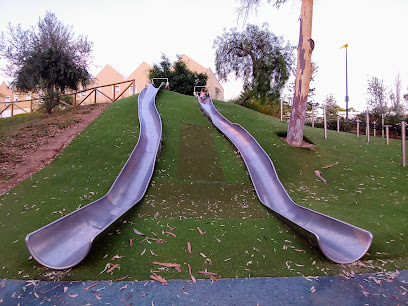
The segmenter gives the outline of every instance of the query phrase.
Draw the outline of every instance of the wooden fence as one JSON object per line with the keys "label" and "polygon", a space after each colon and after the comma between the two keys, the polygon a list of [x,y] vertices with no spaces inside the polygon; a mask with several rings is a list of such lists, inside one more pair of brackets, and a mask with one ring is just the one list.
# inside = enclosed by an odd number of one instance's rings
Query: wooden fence
{"label": "wooden fence", "polygon": [[[128,89],[132,86],[132,95],[136,94],[135,93],[135,79],[129,80],[115,83],[89,88],[79,91],[62,95],[62,97],[67,96],[73,96],[73,106],[65,102],[59,101],[66,106],[75,107],[79,106],[87,100],[88,104],[91,103],[95,104],[98,103],[97,95],[101,94],[108,99],[102,102],[109,102],[113,103],[123,96]],[[18,114],[25,113],[33,113],[38,111],[45,106],[43,106],[43,97],[39,97],[33,99],[17,101],[4,102],[0,102],[0,117],[6,110],[10,110],[11,114],[11,117],[15,115],[16,110],[21,110]],[[112,95],[106,94],[101,90],[106,87],[112,87]],[[116,87],[122,84],[126,84],[124,89],[116,93]],[[84,97],[80,97],[78,100],[78,95],[82,96],[80,94],[85,93]]]}

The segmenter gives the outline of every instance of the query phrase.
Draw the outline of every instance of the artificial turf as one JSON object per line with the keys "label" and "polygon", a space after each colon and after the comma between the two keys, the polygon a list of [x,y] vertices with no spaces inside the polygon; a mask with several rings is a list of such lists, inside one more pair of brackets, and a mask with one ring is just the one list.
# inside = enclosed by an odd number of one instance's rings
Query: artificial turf
{"label": "artificial turf", "polygon": [[[329,131],[327,140],[323,139],[323,130],[305,127],[305,135],[316,144],[316,151],[311,151],[290,147],[277,136],[286,130],[287,123],[233,104],[215,101],[216,106],[230,121],[241,124],[255,137],[273,161],[281,181],[292,198],[299,204],[371,231],[374,236],[372,247],[359,264],[344,266],[329,262],[315,249],[288,229],[259,203],[243,163],[233,146],[213,127],[200,111],[195,98],[161,90],[156,103],[163,122],[163,139],[162,148],[150,186],[143,200],[95,242],[90,253],[83,263],[68,271],[56,272],[42,267],[30,258],[24,242],[26,234],[70,212],[99,198],[107,192],[138,140],[137,97],[127,98],[113,104],[66,148],[51,164],[22,183],[0,198],[0,248],[0,278],[84,280],[89,279],[149,279],[152,271],[166,278],[190,278],[187,263],[191,266],[195,278],[209,277],[196,272],[206,269],[224,277],[319,275],[344,273],[343,269],[359,269],[366,272],[381,269],[407,268],[407,169],[400,165],[400,143],[393,139],[388,147],[382,138],[372,138],[369,144],[364,137]],[[172,268],[161,271],[152,261],[177,263],[181,265],[181,273]],[[320,170],[329,183],[325,184],[314,175],[313,170]],[[108,263],[120,265],[110,273],[102,272]],[[136,234],[134,228],[151,238],[159,239],[160,244]],[[334,164],[330,169],[321,167]],[[186,245],[190,242],[191,254]]]}

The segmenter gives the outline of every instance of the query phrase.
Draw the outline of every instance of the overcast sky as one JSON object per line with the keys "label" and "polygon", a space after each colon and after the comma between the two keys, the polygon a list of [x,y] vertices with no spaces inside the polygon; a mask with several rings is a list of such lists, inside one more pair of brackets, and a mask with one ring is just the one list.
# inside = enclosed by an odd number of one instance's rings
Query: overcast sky
{"label": "overcast sky", "polygon": [[[39,17],[43,18],[47,10],[52,11],[65,25],[72,25],[75,33],[87,35],[90,40],[94,42],[94,61],[91,71],[95,76],[105,64],[110,64],[126,77],[142,62],[159,63],[162,52],[172,59],[176,59],[176,54],[185,54],[204,66],[210,67],[215,73],[213,40],[225,30],[236,26],[241,31],[245,25],[243,18],[239,19],[237,12],[240,2],[233,0],[159,0],[151,1],[129,0],[72,0],[68,1],[52,0],[0,0],[0,31],[5,31],[9,22],[14,25],[20,24],[25,28],[36,24]],[[316,43],[312,59],[319,67],[315,82],[312,86],[316,88],[316,102],[321,103],[328,94],[333,94],[339,105],[345,108],[345,49],[339,49],[342,45],[349,44],[348,53],[349,87],[350,107],[365,110],[367,80],[373,76],[383,79],[388,88],[393,87],[395,76],[399,73],[402,80],[403,93],[408,93],[408,41],[407,37],[408,23],[408,0],[315,0],[313,16],[312,37]],[[257,13],[250,14],[246,22],[261,25],[268,22],[270,31],[297,46],[299,33],[300,0],[289,0],[278,10],[264,0]],[[242,88],[241,83],[232,77],[230,81],[223,84],[227,99],[237,96]]]}

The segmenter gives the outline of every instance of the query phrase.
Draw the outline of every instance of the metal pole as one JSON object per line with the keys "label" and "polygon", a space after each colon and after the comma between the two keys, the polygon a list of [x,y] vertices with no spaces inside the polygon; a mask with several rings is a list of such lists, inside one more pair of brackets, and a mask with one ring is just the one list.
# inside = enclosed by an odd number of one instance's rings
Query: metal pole
{"label": "metal pole", "polygon": [[373,133],[373,137],[376,137],[376,127],[374,124]]}
{"label": "metal pole", "polygon": [[348,73],[347,56],[347,50],[348,46],[344,49],[346,49],[346,99],[345,97],[346,101],[346,121],[348,118],[348,104],[349,100],[348,91]]}
{"label": "metal pole", "polygon": [[386,125],[386,144],[389,145],[389,125]]}
{"label": "metal pole", "polygon": [[384,119],[384,114],[382,114],[382,138],[384,138],[384,122],[385,124]]}
{"label": "metal pole", "polygon": [[360,128],[359,124],[360,122],[361,121],[357,120],[357,132],[356,130],[357,134],[356,133],[358,139],[359,136],[359,132]]}
{"label": "metal pole", "polygon": [[280,121],[283,121],[283,101],[281,96],[280,101]]}
{"label": "metal pole", "polygon": [[366,116],[366,120],[367,128],[366,126],[367,142],[371,141],[370,140],[370,129],[369,122],[370,124],[369,119],[369,114],[367,110]]}
{"label": "metal pole", "polygon": [[314,128],[314,104],[312,104],[312,128]]}
{"label": "metal pole", "polygon": [[327,139],[327,122],[326,111],[326,107],[325,105],[323,109],[324,117],[324,139]]}
{"label": "metal pole", "polygon": [[402,143],[402,166],[406,167],[406,133],[405,128],[406,124],[405,121],[402,121],[401,124],[401,133],[402,139],[401,137]]}
{"label": "metal pole", "polygon": [[340,133],[340,117],[341,116],[337,115],[337,133]]}

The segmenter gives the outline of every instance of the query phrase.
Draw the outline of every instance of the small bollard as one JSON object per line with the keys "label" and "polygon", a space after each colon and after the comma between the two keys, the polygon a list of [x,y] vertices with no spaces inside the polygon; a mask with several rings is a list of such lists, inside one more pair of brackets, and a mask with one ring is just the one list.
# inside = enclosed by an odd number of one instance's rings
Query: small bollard
{"label": "small bollard", "polygon": [[326,108],[324,105],[323,111],[324,115],[323,113],[324,117],[324,139],[327,139],[327,117],[326,112]]}
{"label": "small bollard", "polygon": [[384,138],[384,123],[385,125],[384,118],[384,114],[382,114],[382,138]]}
{"label": "small bollard", "polygon": [[389,145],[389,125],[384,126],[386,127],[386,144]]}
{"label": "small bollard", "polygon": [[314,118],[314,105],[312,102],[312,128],[314,128],[314,123],[315,119]]}
{"label": "small bollard", "polygon": [[366,117],[366,121],[367,125],[366,130],[367,138],[367,142],[370,142],[370,129],[369,122],[370,124],[369,119],[369,114],[367,110]]}
{"label": "small bollard", "polygon": [[406,125],[405,121],[402,121],[401,124],[401,132],[402,150],[402,166],[405,167],[406,165],[406,129]]}
{"label": "small bollard", "polygon": [[357,130],[356,133],[358,139],[359,137],[359,133],[360,125],[359,127],[360,120],[357,120]]}
{"label": "small bollard", "polygon": [[340,117],[341,116],[337,115],[337,133],[340,133]]}

